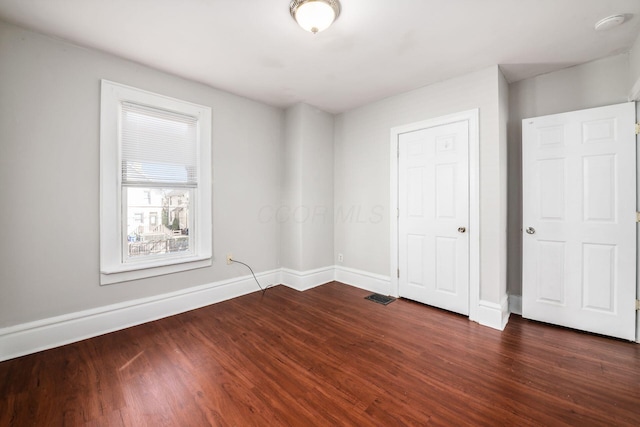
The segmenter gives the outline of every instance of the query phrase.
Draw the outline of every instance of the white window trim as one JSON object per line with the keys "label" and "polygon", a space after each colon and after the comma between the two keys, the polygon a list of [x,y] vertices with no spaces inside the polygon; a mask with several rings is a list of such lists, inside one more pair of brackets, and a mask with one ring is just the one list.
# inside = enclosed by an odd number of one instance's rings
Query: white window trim
{"label": "white window trim", "polygon": [[[212,265],[212,216],[211,149],[211,108],[108,81],[101,80],[100,152],[100,284],[105,285],[205,267]],[[195,211],[195,251],[189,256],[128,263],[122,262],[122,203],[119,128],[120,106],[122,101],[129,101],[198,117],[198,184]]]}

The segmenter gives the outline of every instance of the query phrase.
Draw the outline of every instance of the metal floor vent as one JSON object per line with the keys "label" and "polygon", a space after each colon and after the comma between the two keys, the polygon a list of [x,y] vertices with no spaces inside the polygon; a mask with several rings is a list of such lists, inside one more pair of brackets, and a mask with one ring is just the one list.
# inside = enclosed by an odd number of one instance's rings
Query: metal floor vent
{"label": "metal floor vent", "polygon": [[376,293],[369,295],[364,298],[380,304],[387,305],[392,302],[396,300],[396,298]]}

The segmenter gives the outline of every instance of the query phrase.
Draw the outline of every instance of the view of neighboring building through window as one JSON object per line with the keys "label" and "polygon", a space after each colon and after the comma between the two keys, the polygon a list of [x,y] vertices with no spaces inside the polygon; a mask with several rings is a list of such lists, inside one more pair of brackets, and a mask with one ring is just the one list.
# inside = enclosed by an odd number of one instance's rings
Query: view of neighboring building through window
{"label": "view of neighboring building through window", "polygon": [[[126,227],[128,247],[128,257],[133,257],[156,254],[164,254],[173,252],[189,250],[189,203],[191,191],[187,189],[141,188],[127,188],[127,216]],[[157,220],[160,212],[161,222]]]}

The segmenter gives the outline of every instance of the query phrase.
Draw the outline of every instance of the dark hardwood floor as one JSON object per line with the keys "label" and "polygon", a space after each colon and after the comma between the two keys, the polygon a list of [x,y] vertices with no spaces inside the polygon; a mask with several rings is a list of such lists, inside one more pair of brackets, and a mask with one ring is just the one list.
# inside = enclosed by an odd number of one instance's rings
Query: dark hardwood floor
{"label": "dark hardwood floor", "polygon": [[483,327],[460,316],[401,299],[385,307],[364,299],[368,292],[333,282],[302,293],[280,286],[190,312],[47,351],[0,363],[0,426],[204,426],[211,425],[234,426],[329,426],[474,425],[543,426],[640,425],[640,345],[536,323],[513,316],[504,332]]}

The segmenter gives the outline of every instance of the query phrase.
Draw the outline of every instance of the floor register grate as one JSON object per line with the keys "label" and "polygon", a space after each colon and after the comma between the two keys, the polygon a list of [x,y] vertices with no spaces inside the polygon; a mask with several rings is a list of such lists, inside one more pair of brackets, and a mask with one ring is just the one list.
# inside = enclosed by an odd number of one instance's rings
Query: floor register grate
{"label": "floor register grate", "polygon": [[375,293],[365,297],[365,299],[367,299],[380,304],[387,305],[392,302],[396,300],[396,298],[389,296],[382,295],[382,294]]}

